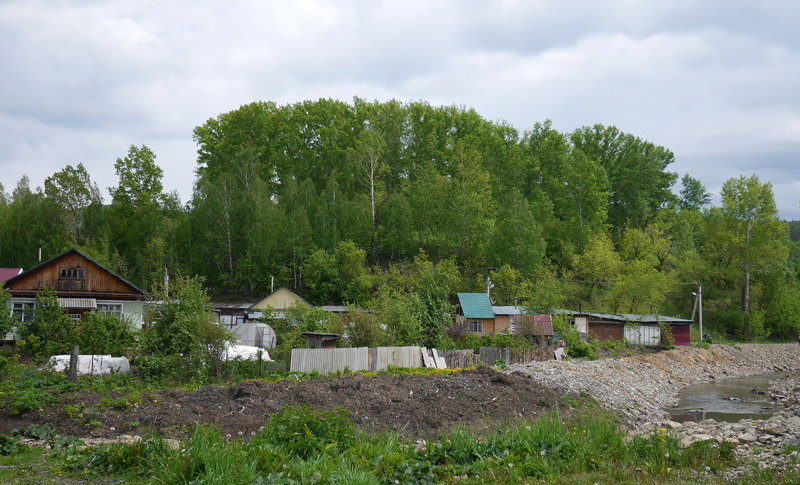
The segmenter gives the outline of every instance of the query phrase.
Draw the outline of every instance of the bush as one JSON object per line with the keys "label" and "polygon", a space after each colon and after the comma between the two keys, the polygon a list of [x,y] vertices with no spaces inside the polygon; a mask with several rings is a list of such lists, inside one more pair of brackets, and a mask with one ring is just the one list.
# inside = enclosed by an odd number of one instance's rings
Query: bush
{"label": "bush", "polygon": [[577,358],[584,358],[588,360],[596,360],[598,357],[597,353],[594,347],[581,340],[576,340],[572,345],[568,347],[568,353],[570,357]]}
{"label": "bush", "polygon": [[133,444],[102,444],[88,447],[72,446],[62,448],[58,454],[62,461],[66,470],[81,475],[105,475],[111,472],[118,472],[136,468],[144,468],[150,466],[155,458],[165,457],[170,451],[164,439],[152,438],[145,441],[141,441]]}
{"label": "bush", "polygon": [[81,347],[81,353],[88,354],[123,356],[127,350],[135,344],[135,331],[132,324],[125,318],[121,319],[113,315],[90,312],[84,315],[84,319],[79,329],[77,343]]}
{"label": "bush", "polygon": [[54,355],[69,353],[70,347],[77,342],[76,326],[72,319],[66,315],[65,310],[59,304],[55,291],[51,289],[46,289],[36,296],[36,309],[33,321],[18,328],[25,342],[20,347],[34,358],[44,358]]}
{"label": "bush", "polygon": [[276,445],[301,458],[306,459],[324,452],[333,453],[347,449],[353,441],[354,433],[354,428],[349,419],[349,411],[345,409],[339,409],[328,411],[320,410],[307,405],[285,407],[281,412],[270,417],[268,424],[256,440]]}
{"label": "bush", "polygon": [[661,337],[660,342],[660,348],[663,350],[675,349],[674,338],[672,334],[672,326],[665,324],[662,325],[660,325],[660,333]]}
{"label": "bush", "polygon": [[158,386],[163,384],[167,377],[172,375],[175,364],[179,364],[176,359],[157,355],[146,355],[137,357],[133,359],[132,366],[133,371],[149,386]]}

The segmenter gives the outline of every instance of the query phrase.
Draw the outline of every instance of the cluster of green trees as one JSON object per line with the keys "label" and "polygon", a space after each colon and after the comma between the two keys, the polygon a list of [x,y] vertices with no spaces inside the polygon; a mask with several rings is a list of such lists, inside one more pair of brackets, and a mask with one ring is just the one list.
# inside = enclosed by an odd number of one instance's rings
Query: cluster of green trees
{"label": "cluster of green trees", "polygon": [[[109,190],[109,204],[82,165],[68,167],[48,178],[43,189],[32,190],[24,177],[10,194],[0,191],[0,265],[32,267],[39,245],[51,256],[74,245],[141,287],[149,288],[161,279],[165,265],[173,273],[204,275],[214,294],[254,299],[268,291],[272,281],[295,289],[313,303],[347,303],[377,309],[398,301],[407,307],[383,312],[407,324],[406,333],[436,339],[441,314],[450,313],[456,291],[486,291],[487,270],[491,272],[493,298],[499,303],[617,312],[690,314],[695,283],[703,282],[705,321],[722,332],[745,338],[785,337],[799,333],[798,244],[790,240],[788,225],[779,220],[770,184],[753,175],[729,179],[721,192],[721,207],[710,207],[710,195],[699,180],[685,174],[679,196],[672,193],[679,175],[668,170],[675,157],[668,149],[601,124],[561,134],[546,121],[522,132],[504,122],[490,122],[474,111],[454,106],[436,107],[424,102],[369,102],[356,98],[350,103],[325,99],[280,106],[270,102],[256,102],[210,119],[193,131],[199,150],[195,192],[190,202],[182,207],[176,194],[165,193],[155,155],[147,146],[134,146],[114,164],[120,182]],[[432,289],[419,281],[421,263],[449,279]]]}

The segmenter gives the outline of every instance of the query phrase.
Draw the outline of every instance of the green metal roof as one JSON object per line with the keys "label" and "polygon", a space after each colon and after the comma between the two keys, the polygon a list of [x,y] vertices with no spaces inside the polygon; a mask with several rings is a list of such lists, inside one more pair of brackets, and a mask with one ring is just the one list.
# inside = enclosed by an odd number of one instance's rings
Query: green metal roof
{"label": "green metal roof", "polygon": [[469,318],[484,319],[491,319],[496,318],[490,302],[488,295],[484,293],[458,293],[459,301],[465,317]]}

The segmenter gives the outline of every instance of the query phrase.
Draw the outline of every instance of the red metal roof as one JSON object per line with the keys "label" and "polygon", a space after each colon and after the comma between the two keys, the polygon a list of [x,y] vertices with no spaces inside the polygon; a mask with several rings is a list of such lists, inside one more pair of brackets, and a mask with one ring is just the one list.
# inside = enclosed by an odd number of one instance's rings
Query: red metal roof
{"label": "red metal roof", "polygon": [[532,315],[527,314],[516,316],[515,323],[515,334],[522,334],[529,333],[533,335],[549,336],[553,336],[554,334],[551,315]]}
{"label": "red metal roof", "polygon": [[13,277],[17,276],[23,272],[22,268],[0,268],[0,283],[8,280]]}

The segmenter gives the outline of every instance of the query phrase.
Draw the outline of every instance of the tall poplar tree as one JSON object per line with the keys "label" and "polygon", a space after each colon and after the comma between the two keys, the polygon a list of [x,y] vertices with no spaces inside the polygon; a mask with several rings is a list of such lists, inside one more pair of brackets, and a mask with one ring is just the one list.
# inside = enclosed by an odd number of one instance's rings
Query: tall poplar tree
{"label": "tall poplar tree", "polygon": [[68,165],[45,180],[45,195],[57,206],[59,215],[70,238],[77,245],[83,245],[86,234],[90,206],[101,207],[103,200],[97,184],[91,182],[89,174],[81,162],[76,168]]}
{"label": "tall poplar tree", "polygon": [[788,248],[786,244],[788,235],[788,226],[780,220],[773,196],[771,183],[761,183],[756,174],[749,177],[742,176],[727,180],[723,185],[721,193],[722,203],[722,213],[731,238],[730,245],[733,257],[742,271],[743,287],[744,333],[745,337],[750,337],[750,325],[751,299],[750,290],[753,271],[776,261],[785,261],[788,256]]}

